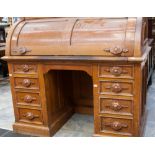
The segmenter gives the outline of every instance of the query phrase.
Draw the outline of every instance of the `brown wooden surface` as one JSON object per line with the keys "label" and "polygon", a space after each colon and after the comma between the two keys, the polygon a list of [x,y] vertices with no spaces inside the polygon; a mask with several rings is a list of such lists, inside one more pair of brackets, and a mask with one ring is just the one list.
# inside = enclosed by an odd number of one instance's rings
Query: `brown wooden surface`
{"label": "brown wooden surface", "polygon": [[[12,27],[11,35],[8,36],[8,41],[10,42],[11,46],[8,47],[8,55],[42,55],[42,51],[44,51],[44,55],[78,55],[109,56],[123,56],[127,57],[132,56],[141,56],[140,50],[141,48],[141,44],[146,36],[140,36],[142,29],[147,30],[147,28],[145,20],[141,18],[44,18],[46,19],[30,20],[22,20]],[[139,44],[135,44],[136,41]]]}
{"label": "brown wooden surface", "polygon": [[[54,134],[75,112],[94,115],[94,136],[141,136],[145,122],[145,108],[147,87],[148,67],[148,59],[151,49],[147,35],[147,19],[141,18],[58,18],[32,19],[26,18],[14,25],[8,37],[7,44],[7,49],[5,58],[9,64],[9,70],[15,115],[15,122],[13,126],[15,132],[23,133],[42,136],[49,136]],[[125,54],[121,49],[128,49]],[[119,48],[114,48],[119,44]]]}

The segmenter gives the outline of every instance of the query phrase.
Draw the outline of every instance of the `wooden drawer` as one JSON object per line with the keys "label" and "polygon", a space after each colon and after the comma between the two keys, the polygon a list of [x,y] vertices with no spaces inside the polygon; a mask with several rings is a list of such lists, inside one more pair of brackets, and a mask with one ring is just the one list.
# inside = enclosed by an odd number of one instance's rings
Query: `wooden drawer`
{"label": "wooden drawer", "polygon": [[19,117],[19,121],[22,122],[30,123],[39,124],[43,124],[43,120],[41,111],[33,109],[30,109],[18,108]]}
{"label": "wooden drawer", "polygon": [[39,84],[38,79],[34,78],[28,78],[24,77],[26,78],[16,77],[15,76],[14,81],[15,88],[22,88],[26,89],[24,88],[29,89],[39,89]]}
{"label": "wooden drawer", "polygon": [[116,94],[120,95],[124,95],[131,96],[133,95],[133,84],[132,82],[128,82],[112,81],[99,81],[99,90],[100,94],[111,94],[118,95]]}
{"label": "wooden drawer", "polygon": [[132,135],[132,129],[133,125],[132,120],[119,118],[102,117],[101,118],[100,116],[101,126],[101,132],[110,133],[119,134],[128,135]]}
{"label": "wooden drawer", "polygon": [[100,113],[114,113],[119,114],[132,115],[133,111],[132,112],[133,107],[131,106],[133,106],[133,102],[132,100],[120,99],[103,98],[102,98],[100,98],[100,111],[99,109]]}
{"label": "wooden drawer", "polygon": [[13,73],[22,74],[37,74],[38,66],[34,64],[13,64]]}
{"label": "wooden drawer", "polygon": [[41,105],[40,100],[39,93],[35,93],[23,92],[16,92],[16,99],[17,105],[25,105],[36,106],[40,106]]}
{"label": "wooden drawer", "polygon": [[104,65],[99,65],[99,77],[110,77],[115,78],[113,77],[128,78],[133,78],[133,66],[131,65],[106,65],[102,64]]}

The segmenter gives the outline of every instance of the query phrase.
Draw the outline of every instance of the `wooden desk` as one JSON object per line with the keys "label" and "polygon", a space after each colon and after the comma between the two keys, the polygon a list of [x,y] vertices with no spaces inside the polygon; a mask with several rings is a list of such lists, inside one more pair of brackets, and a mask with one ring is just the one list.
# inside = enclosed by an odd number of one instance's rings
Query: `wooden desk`
{"label": "wooden desk", "polygon": [[145,109],[147,89],[148,69],[148,59],[151,49],[147,33],[147,18],[122,18],[43,18],[39,19],[33,18],[26,18],[15,24],[8,37],[6,56],[3,58],[8,61],[9,67],[9,71],[15,116],[15,122],[13,126],[14,131],[16,132],[42,136],[51,136],[71,117],[73,113],[94,114],[94,136],[142,136],[144,128],[146,116]]}

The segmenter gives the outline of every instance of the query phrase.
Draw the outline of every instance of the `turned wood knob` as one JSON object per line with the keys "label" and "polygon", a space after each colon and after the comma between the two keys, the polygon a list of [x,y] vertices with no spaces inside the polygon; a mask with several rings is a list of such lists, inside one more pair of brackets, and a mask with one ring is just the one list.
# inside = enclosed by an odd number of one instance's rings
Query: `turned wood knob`
{"label": "turned wood knob", "polygon": [[119,83],[115,83],[114,84],[113,83],[111,88],[112,92],[118,93],[122,91],[122,89]]}
{"label": "turned wood knob", "polygon": [[25,47],[17,47],[12,50],[12,51],[17,53],[21,55],[22,55],[26,53],[31,51],[31,50]]}
{"label": "turned wood knob", "polygon": [[27,112],[27,113],[23,115],[26,119],[30,120],[34,120],[32,119],[39,117],[38,115],[35,115],[31,112]]}
{"label": "turned wood knob", "polygon": [[122,129],[123,128],[127,128],[129,126],[126,124],[124,124],[117,121],[113,121],[115,122],[107,123],[106,122],[105,126],[108,126],[114,130],[116,130],[117,131]]}
{"label": "turned wood knob", "polygon": [[116,76],[117,76],[121,75],[122,71],[122,68],[118,67],[113,67],[111,68],[110,69],[110,73]]}
{"label": "turned wood knob", "polygon": [[24,79],[22,83],[23,86],[26,87],[30,87],[31,83],[32,82],[28,79]]}
{"label": "turned wood knob", "polygon": [[30,103],[34,100],[33,99],[30,95],[26,95],[24,98],[24,102],[29,103]]}
{"label": "turned wood knob", "polygon": [[30,69],[28,65],[23,65],[23,70],[24,72],[28,72],[29,70]]}
{"label": "turned wood knob", "polygon": [[107,52],[112,53],[114,55],[119,55],[123,53],[127,53],[129,50],[126,48],[121,48],[117,46],[113,48],[105,48],[104,51]]}

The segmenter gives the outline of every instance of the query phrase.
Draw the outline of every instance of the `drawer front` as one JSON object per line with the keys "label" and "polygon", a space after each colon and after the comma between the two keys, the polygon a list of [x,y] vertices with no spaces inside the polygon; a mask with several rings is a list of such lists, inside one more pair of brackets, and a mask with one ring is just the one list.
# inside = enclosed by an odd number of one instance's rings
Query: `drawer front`
{"label": "drawer front", "polygon": [[39,89],[39,84],[38,79],[34,78],[23,78],[19,77],[21,78],[15,77],[14,80],[15,88],[22,88],[26,89],[24,88],[29,89]]}
{"label": "drawer front", "polygon": [[101,90],[99,90],[101,94],[110,93],[110,94],[127,95],[132,96],[133,94],[133,83],[131,82],[126,82],[110,81],[99,81],[100,88],[99,89]]}
{"label": "drawer front", "polygon": [[13,67],[13,72],[19,74],[36,74],[38,69],[37,65],[33,64],[14,64]]}
{"label": "drawer front", "polygon": [[100,113],[114,113],[121,114],[132,115],[133,111],[132,113],[132,107],[133,103],[132,103],[133,101],[132,100],[118,99],[101,98],[100,98]]}
{"label": "drawer front", "polygon": [[16,100],[17,104],[21,105],[40,106],[41,105],[40,102],[40,98],[38,93],[34,93],[22,92],[16,92]]}
{"label": "drawer front", "polygon": [[102,117],[101,117],[100,119],[101,121],[101,132],[106,132],[119,134],[132,135],[132,120],[119,118]]}
{"label": "drawer front", "polygon": [[42,116],[41,111],[32,109],[26,109],[20,108],[18,109],[19,117],[19,121],[29,123],[39,124],[43,124],[43,120]]}
{"label": "drawer front", "polygon": [[111,65],[99,65],[99,77],[110,77],[114,78],[112,77],[128,78],[133,78],[133,66],[129,65],[125,66],[119,65],[109,66]]}

